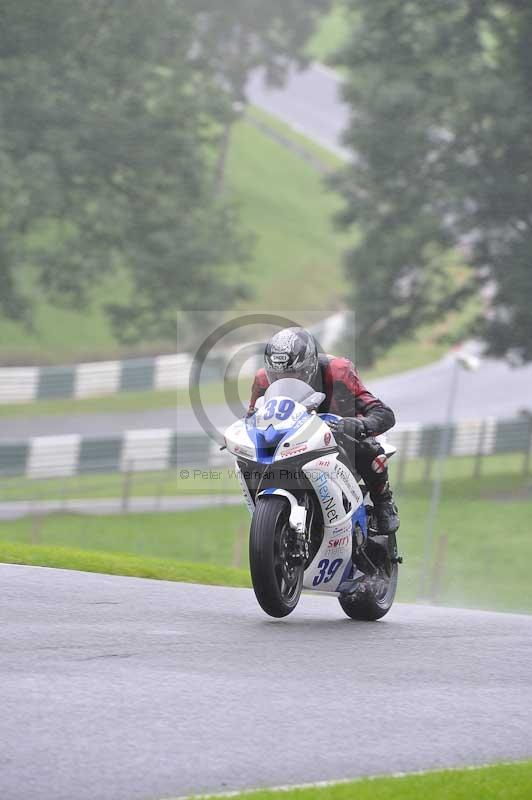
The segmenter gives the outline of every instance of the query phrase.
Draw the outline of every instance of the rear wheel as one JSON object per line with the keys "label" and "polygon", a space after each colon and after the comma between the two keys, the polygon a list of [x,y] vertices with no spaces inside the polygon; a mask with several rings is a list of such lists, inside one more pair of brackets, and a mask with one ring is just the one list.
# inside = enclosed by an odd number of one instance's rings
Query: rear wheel
{"label": "rear wheel", "polygon": [[295,556],[295,535],[289,524],[290,505],[286,498],[271,495],[258,498],[254,512],[251,526],[249,550],[251,578],[254,591],[260,605],[268,615],[279,618],[286,616],[292,612],[297,604],[302,590],[304,566]]}
{"label": "rear wheel", "polygon": [[394,601],[397,588],[398,576],[397,549],[394,534],[389,537],[374,537],[372,544],[377,545],[376,540],[385,540],[382,545],[383,558],[376,575],[368,576],[362,580],[354,593],[347,595],[340,595],[339,602],[344,612],[352,619],[368,621],[375,621],[386,615],[392,606]]}

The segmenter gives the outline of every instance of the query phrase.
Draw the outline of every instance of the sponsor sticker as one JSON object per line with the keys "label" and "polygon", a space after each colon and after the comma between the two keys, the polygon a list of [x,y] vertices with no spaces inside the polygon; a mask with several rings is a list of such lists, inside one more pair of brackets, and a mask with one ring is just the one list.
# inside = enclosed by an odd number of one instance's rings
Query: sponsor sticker
{"label": "sponsor sticker", "polygon": [[350,543],[351,537],[348,533],[340,537],[335,537],[329,538],[327,546],[328,549],[334,549],[332,550],[340,549],[345,547]]}
{"label": "sponsor sticker", "polygon": [[356,493],[356,487],[357,485],[355,479],[352,474],[344,465],[337,461],[334,468],[335,475],[341,487],[351,493]]}
{"label": "sponsor sticker", "polygon": [[377,456],[372,463],[372,469],[374,472],[379,474],[384,472],[387,466],[387,458],[385,454]]}
{"label": "sponsor sticker", "polygon": [[331,434],[330,432],[326,432],[324,436],[324,442],[325,446],[328,446],[330,444],[331,438]]}
{"label": "sponsor sticker", "polygon": [[317,491],[322,507],[323,512],[326,517],[328,522],[331,523],[338,519],[338,515],[336,509],[336,503],[334,497],[329,494],[328,483],[328,476],[324,473],[320,473],[317,482]]}
{"label": "sponsor sticker", "polygon": [[280,451],[280,456],[283,458],[290,457],[302,453],[306,451],[308,447],[307,443],[306,443],[284,450]]}

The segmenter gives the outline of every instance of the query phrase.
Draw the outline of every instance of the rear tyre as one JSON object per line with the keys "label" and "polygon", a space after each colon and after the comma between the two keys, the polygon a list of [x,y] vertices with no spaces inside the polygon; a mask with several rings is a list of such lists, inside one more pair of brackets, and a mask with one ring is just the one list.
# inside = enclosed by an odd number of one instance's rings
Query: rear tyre
{"label": "rear tyre", "polygon": [[387,543],[387,550],[378,574],[364,579],[354,594],[339,597],[339,603],[346,615],[355,620],[375,621],[385,616],[391,608],[394,601],[397,588],[398,576],[397,550],[395,541],[395,537],[392,533],[389,537],[375,537],[375,539],[390,539]]}
{"label": "rear tyre", "polygon": [[292,613],[298,602],[302,591],[304,565],[292,559],[294,534],[289,525],[290,506],[288,500],[280,496],[270,495],[258,498],[251,523],[249,551],[250,567],[253,588],[257,599],[263,610],[272,617],[280,618]]}

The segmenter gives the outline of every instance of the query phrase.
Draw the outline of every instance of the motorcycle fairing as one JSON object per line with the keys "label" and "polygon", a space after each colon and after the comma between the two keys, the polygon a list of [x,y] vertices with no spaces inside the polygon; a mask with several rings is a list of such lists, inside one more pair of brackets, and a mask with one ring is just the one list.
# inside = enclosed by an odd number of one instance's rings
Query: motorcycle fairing
{"label": "motorcycle fairing", "polygon": [[[328,592],[338,592],[338,586],[351,576],[352,568],[353,531],[356,526],[359,535],[367,536],[366,516],[362,492],[354,477],[339,459],[337,453],[316,458],[306,464],[302,468],[313,488],[321,506],[324,522],[324,532],[322,542],[318,551],[312,561],[305,570],[303,582],[304,588]],[[344,496],[347,501],[348,511],[344,506]]]}
{"label": "motorcycle fairing", "polygon": [[[244,429],[236,422],[226,431],[226,443],[229,450],[237,455],[241,455],[263,464],[271,464],[308,451],[319,451],[335,444],[332,434],[318,415],[308,412],[304,405],[291,400],[294,406],[292,414],[285,420],[265,418],[267,411],[264,405],[251,417],[243,421]],[[279,397],[279,401],[290,398]]]}
{"label": "motorcycle fairing", "polygon": [[229,452],[236,456],[241,456],[253,461],[257,460],[256,446],[249,435],[245,419],[241,419],[233,423],[225,432],[225,443]]}
{"label": "motorcycle fairing", "polygon": [[256,419],[259,412],[247,421],[247,433],[255,448],[257,462],[265,464],[272,464],[276,459],[279,448],[285,440],[290,441],[297,431],[305,425],[309,416],[302,406],[302,413],[296,417],[282,422],[275,420],[266,422],[260,417]]}
{"label": "motorcycle fairing", "polygon": [[235,461],[235,467],[236,473],[241,489],[245,499],[248,510],[252,516],[255,509],[255,503],[251,494],[248,487],[247,483],[239,466],[238,461]]}
{"label": "motorcycle fairing", "polygon": [[289,523],[292,529],[301,534],[305,534],[307,510],[303,505],[299,505],[296,497],[291,493],[286,490],[277,488],[269,488],[258,492],[258,498],[262,495],[276,495],[285,497],[290,504],[290,512]]}
{"label": "motorcycle fairing", "polygon": [[[367,525],[363,494],[353,474],[339,459],[339,453],[329,453],[336,444],[327,422],[338,419],[337,415],[311,413],[300,403],[294,400],[294,411],[284,420],[264,418],[267,413],[263,405],[252,417],[234,423],[226,433],[227,448],[236,456],[241,455],[257,463],[267,464],[280,463],[293,456],[304,457],[307,450],[311,460],[301,466],[320,503],[324,521],[323,539],[317,553],[304,572],[303,587],[308,589],[333,593],[358,579],[358,570],[354,570],[352,562],[353,536],[367,538]],[[282,494],[288,497],[292,507],[291,526],[295,529],[295,519],[298,509],[294,509],[289,493],[279,487],[264,490],[263,494]],[[237,472],[249,510],[253,513],[254,503],[242,474],[237,467]],[[319,455],[320,449],[330,451]]]}

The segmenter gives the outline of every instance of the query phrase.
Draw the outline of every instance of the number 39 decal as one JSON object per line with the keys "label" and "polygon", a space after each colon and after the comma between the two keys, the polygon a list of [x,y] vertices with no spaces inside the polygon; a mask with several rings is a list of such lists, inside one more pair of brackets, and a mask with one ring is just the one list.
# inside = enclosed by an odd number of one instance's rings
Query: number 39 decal
{"label": "number 39 decal", "polygon": [[287,398],[278,401],[277,397],[267,402],[265,406],[265,412],[263,416],[263,420],[268,420],[274,417],[281,421],[286,421],[294,411],[295,407],[295,402]]}
{"label": "number 39 decal", "polygon": [[342,563],[343,559],[338,558],[330,562],[329,559],[322,559],[318,565],[319,573],[313,580],[313,586],[317,586],[322,583],[328,583],[334,576]]}

